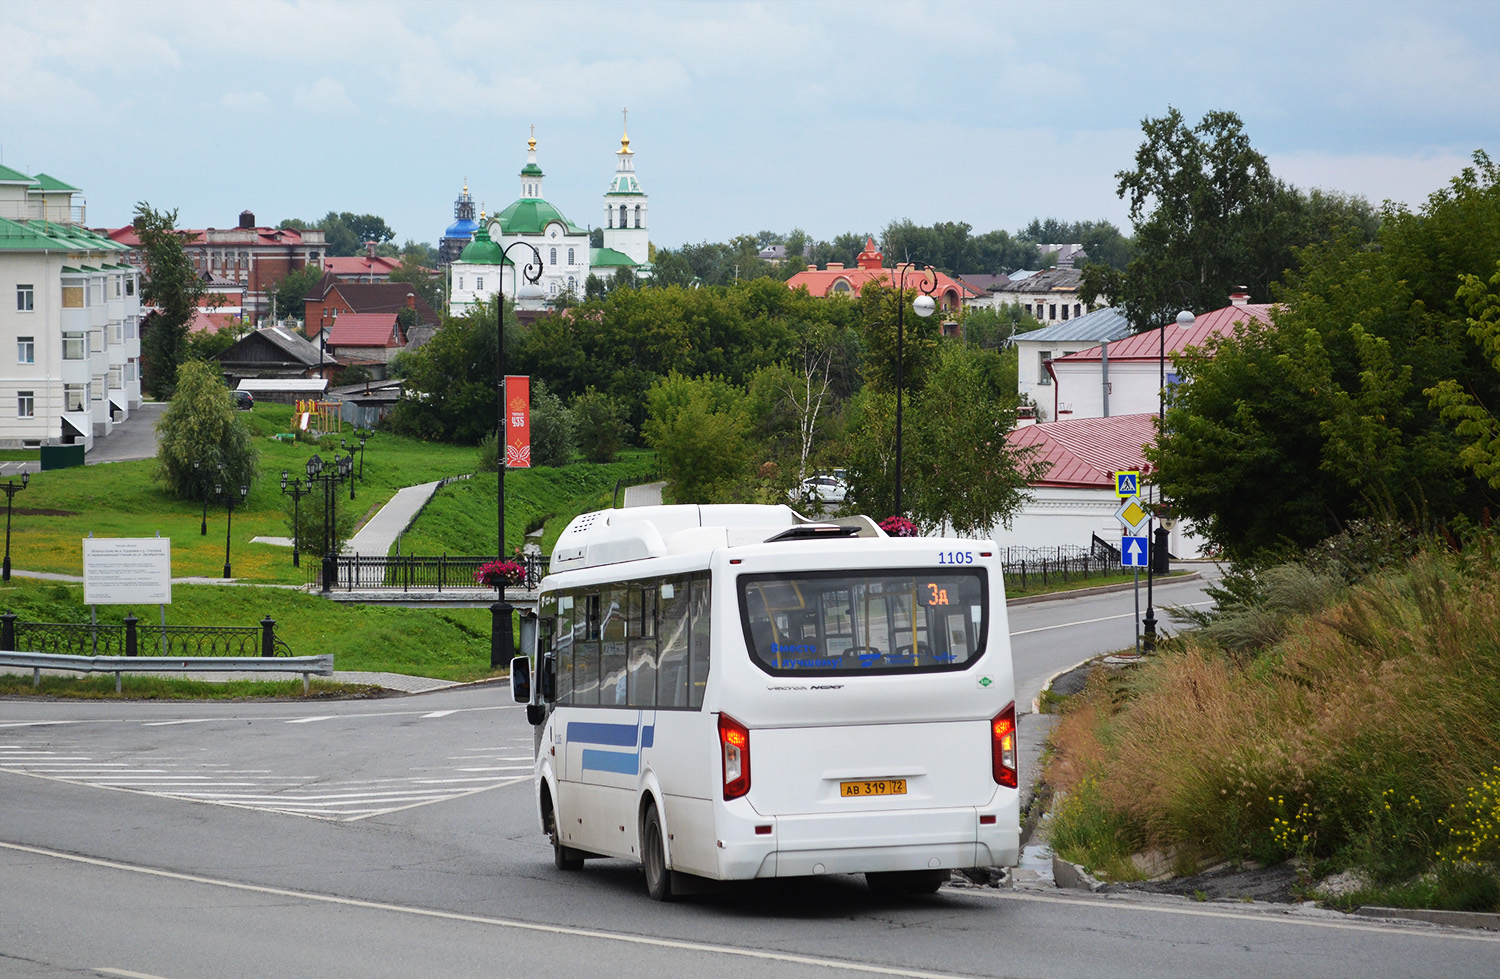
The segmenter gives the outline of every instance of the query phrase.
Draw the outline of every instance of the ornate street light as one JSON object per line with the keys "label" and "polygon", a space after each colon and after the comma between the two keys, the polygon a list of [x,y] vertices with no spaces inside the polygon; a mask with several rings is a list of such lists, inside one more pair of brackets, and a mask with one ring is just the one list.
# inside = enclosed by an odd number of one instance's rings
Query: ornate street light
{"label": "ornate street light", "polygon": [[315,454],[307,461],[306,470],[309,488],[316,483],[321,483],[324,490],[322,580],[322,590],[325,594],[331,591],[336,575],[336,560],[333,551],[333,543],[336,536],[336,485],[342,480],[350,477],[353,471],[353,456],[334,456],[332,462],[326,466],[320,456]]}
{"label": "ornate street light", "polygon": [[[1153,516],[1148,517],[1148,602],[1143,624],[1142,650],[1147,653],[1154,652],[1156,643],[1157,621],[1154,611],[1153,591],[1154,573],[1159,561],[1164,570],[1168,531],[1167,526],[1151,527],[1155,517],[1152,507]],[[1159,388],[1158,439],[1164,434],[1164,404],[1166,388],[1165,357],[1165,336],[1168,328],[1165,321],[1159,330]],[[1176,316],[1175,321],[1179,329],[1186,331],[1195,325],[1195,316],[1190,310],[1182,309]],[[1186,298],[1187,282],[1176,282],[1180,291]]]}
{"label": "ornate street light", "polygon": [[505,520],[504,497],[504,474],[506,467],[505,417],[506,413],[506,384],[504,348],[503,295],[503,261],[512,249],[522,246],[531,250],[534,261],[526,263],[520,270],[522,281],[516,292],[516,302],[543,299],[544,293],[538,283],[543,269],[542,260],[539,250],[528,242],[518,241],[500,249],[502,261],[497,296],[497,457],[497,560],[504,560],[504,526]]}
{"label": "ornate street light", "polygon": [[[894,510],[896,516],[904,516],[902,504],[902,473],[904,358],[904,315],[906,303],[904,290],[907,274],[916,266],[908,262],[899,265],[898,296],[898,329],[896,359],[895,479],[894,488]],[[921,288],[922,293],[913,300],[914,311],[923,318],[931,316],[937,306],[931,294],[937,286],[937,272],[931,265],[920,267],[921,277],[915,285]]]}
{"label": "ornate street light", "polygon": [[7,498],[7,511],[5,545],[5,549],[3,561],[3,576],[0,576],[0,580],[9,581],[11,577],[11,567],[10,550],[12,501],[15,494],[26,487],[29,482],[29,472],[22,471],[20,485],[8,480],[1,488],[5,491]]}
{"label": "ornate street light", "polygon": [[[200,526],[200,536],[206,536],[206,515],[210,499],[209,490],[210,480],[215,479],[211,471],[196,459],[193,463],[193,470],[197,475],[202,486],[203,500],[202,516]],[[223,463],[216,463],[217,479],[222,482],[224,470]]]}
{"label": "ornate street light", "polygon": [[299,479],[289,480],[289,474],[287,470],[283,470],[281,476],[280,487],[283,494],[290,492],[294,501],[293,544],[293,567],[300,567],[300,551],[299,547],[300,533],[300,499],[312,491],[312,485],[310,480],[305,484]]}
{"label": "ornate street light", "polygon": [[358,475],[350,478],[350,501],[355,500],[355,478],[362,480],[362,467],[363,453],[366,441],[369,435],[356,430],[355,434],[358,439],[357,445],[350,445],[346,439],[340,438],[340,446],[347,451],[352,461],[354,451],[359,451],[360,457]]}
{"label": "ornate street light", "polygon": [[248,495],[248,486],[243,484],[238,487],[238,499],[233,491],[225,493],[221,490],[221,486],[216,484],[215,489],[216,495],[220,495],[224,502],[227,510],[226,531],[226,548],[223,578],[227,579],[231,578],[230,548],[233,512],[236,505],[244,503]]}

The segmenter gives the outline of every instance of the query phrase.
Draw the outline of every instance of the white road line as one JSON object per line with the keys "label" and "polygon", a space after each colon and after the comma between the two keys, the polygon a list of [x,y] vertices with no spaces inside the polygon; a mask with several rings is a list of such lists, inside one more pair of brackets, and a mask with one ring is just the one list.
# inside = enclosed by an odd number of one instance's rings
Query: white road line
{"label": "white road line", "polygon": [[[1062,623],[1031,629],[1014,631],[1010,633],[1012,637],[1088,624],[1124,619],[1131,619],[1135,617],[1133,612]],[[1210,602],[1199,602],[1182,604],[1175,607],[1193,607],[1214,604]]]}
{"label": "white road line", "polygon": [[122,979],[167,979],[165,977],[108,967],[94,967],[93,971],[97,972],[104,975],[122,977]]}
{"label": "white road line", "polygon": [[167,721],[151,722],[144,722],[143,726],[151,727],[160,726],[168,726],[188,724],[209,723],[215,719],[209,718],[199,718],[197,719],[187,719]]}
{"label": "white road line", "polygon": [[[601,940],[631,945],[734,956],[754,960],[823,967],[837,971],[902,977],[906,979],[958,979],[954,974],[864,964],[835,959],[655,937],[571,926],[556,925],[415,907],[239,882],[145,867],[0,841],[0,848],[90,866],[177,881],[282,898],[490,926],[505,929]],[[1160,906],[1115,904],[1107,901],[1069,901],[1098,909],[1195,914],[1244,921],[1262,921],[1277,924],[1390,934],[1398,928],[1340,922],[1261,917],[1255,915]],[[1422,937],[1449,940],[1500,942],[1500,935],[1421,932]],[[1019,895],[995,895],[1007,899],[1024,899]]]}
{"label": "white road line", "polygon": [[324,715],[319,716],[291,719],[284,722],[291,724],[301,724],[317,722],[336,719],[337,715]]}
{"label": "white road line", "polygon": [[441,710],[435,711],[421,715],[421,719],[433,719],[446,717],[459,712],[456,710]]}

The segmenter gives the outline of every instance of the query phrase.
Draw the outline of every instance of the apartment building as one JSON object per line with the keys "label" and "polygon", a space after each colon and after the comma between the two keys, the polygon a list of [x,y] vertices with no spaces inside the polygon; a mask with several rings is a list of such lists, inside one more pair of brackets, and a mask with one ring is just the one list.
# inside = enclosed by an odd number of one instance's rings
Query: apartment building
{"label": "apartment building", "polygon": [[140,405],[140,271],[126,259],[127,247],[85,228],[86,207],[80,190],[46,174],[28,175],[0,165],[0,449],[82,443],[89,448]]}

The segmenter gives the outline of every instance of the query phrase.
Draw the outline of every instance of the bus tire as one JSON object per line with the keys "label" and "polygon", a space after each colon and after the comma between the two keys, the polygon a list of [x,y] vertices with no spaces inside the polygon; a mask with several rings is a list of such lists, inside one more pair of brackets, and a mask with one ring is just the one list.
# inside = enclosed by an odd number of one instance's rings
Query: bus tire
{"label": "bus tire", "polygon": [[554,850],[554,864],[557,869],[565,871],[576,871],[582,869],[584,862],[583,852],[561,844],[555,813],[549,810],[547,817],[547,826]]}
{"label": "bus tire", "polygon": [[657,809],[654,802],[647,805],[642,832],[642,862],[648,893],[653,900],[666,902],[673,899],[670,870],[666,867],[664,839]]}
{"label": "bus tire", "polygon": [[946,869],[892,872],[866,872],[867,883],[871,890],[879,894],[888,895],[911,894],[929,894],[936,893],[942,884],[950,878],[950,871]]}

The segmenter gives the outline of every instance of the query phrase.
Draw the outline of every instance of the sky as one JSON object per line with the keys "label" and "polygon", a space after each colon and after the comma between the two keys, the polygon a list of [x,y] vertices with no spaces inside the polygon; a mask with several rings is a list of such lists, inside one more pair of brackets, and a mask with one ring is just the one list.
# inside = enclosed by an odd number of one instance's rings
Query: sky
{"label": "sky", "polygon": [[31,174],[44,172],[83,190],[91,227],[126,225],[138,201],[178,213],[181,228],[233,227],[246,209],[263,225],[345,211],[381,215],[402,240],[438,243],[464,183],[489,213],[514,201],[533,125],[546,198],[578,226],[600,226],[625,110],[653,243],[664,248],[800,227],[815,239],[879,231],[894,220],[967,222],[976,233],[1019,230],[1035,218],[1112,221],[1129,233],[1128,204],[1117,195],[1117,173],[1132,166],[1143,122],[1176,107],[1194,124],[1209,110],[1233,110],[1276,176],[1293,183],[1419,206],[1482,150],[1500,158],[1500,4],[1490,0],[1295,0],[1060,0],[916,1],[764,0],[760,2],[361,0],[5,0],[0,5],[0,164]]}

